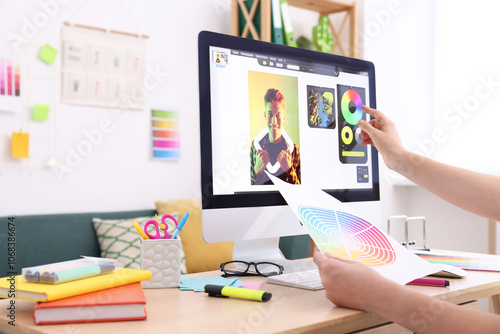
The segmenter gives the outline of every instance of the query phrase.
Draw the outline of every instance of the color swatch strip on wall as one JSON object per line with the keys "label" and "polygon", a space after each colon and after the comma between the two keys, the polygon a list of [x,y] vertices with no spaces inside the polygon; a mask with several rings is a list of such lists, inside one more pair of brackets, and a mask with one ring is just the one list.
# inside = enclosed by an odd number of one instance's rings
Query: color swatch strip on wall
{"label": "color swatch strip on wall", "polygon": [[7,58],[0,58],[0,96],[14,96],[19,97],[21,92],[20,91],[20,68],[19,61]]}
{"label": "color swatch strip on wall", "polygon": [[177,112],[164,110],[152,109],[152,135],[153,159],[174,160],[180,159],[181,151],[178,114]]}

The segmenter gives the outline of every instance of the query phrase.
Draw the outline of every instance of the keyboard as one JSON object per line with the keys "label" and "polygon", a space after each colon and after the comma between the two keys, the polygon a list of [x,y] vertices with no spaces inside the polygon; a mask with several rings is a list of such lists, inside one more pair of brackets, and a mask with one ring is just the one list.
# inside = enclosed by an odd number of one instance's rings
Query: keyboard
{"label": "keyboard", "polygon": [[313,270],[308,270],[282,274],[280,275],[267,277],[267,283],[277,284],[292,287],[311,290],[320,290],[325,288],[321,285],[321,280],[318,269],[311,269]]}

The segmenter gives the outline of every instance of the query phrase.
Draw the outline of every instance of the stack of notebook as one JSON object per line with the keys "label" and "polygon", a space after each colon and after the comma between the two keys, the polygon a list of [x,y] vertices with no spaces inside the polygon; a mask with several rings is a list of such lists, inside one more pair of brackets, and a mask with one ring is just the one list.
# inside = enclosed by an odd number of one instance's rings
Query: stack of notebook
{"label": "stack of notebook", "polygon": [[23,281],[22,275],[0,278],[0,297],[30,300],[39,302],[34,306],[33,315],[36,324],[50,324],[84,322],[119,321],[130,320],[141,320],[146,319],[145,299],[140,281],[151,279],[151,271],[123,268],[112,273],[56,284],[31,283]]}

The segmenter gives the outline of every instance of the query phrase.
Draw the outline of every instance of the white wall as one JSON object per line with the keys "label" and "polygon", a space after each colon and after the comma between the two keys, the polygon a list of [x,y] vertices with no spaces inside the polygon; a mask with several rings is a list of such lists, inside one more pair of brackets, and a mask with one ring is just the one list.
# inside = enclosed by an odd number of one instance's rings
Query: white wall
{"label": "white wall", "polygon": [[500,84],[500,70],[498,63],[500,56],[500,44],[492,42],[500,28],[500,22],[497,17],[500,7],[500,3],[496,1],[481,0],[474,2],[474,7],[464,0],[440,0],[436,6],[436,12],[439,17],[436,27],[436,36],[440,42],[436,44],[436,100],[435,125],[442,133],[440,140],[434,143],[436,158],[447,163],[494,174],[500,175],[500,157],[496,152],[494,144],[497,140],[497,125],[500,120]]}
{"label": "white wall", "polygon": [[[378,0],[364,2],[364,29],[363,34],[366,38],[364,45],[364,58],[375,63],[377,80],[377,107],[391,117],[396,123],[403,142],[408,149],[425,153],[426,145],[435,127],[436,95],[435,91],[436,63],[436,20],[441,20],[436,15],[435,1],[427,0],[409,0],[405,1]],[[381,161],[382,223],[391,215],[425,216],[427,220],[427,244],[432,248],[450,249],[468,251],[487,252],[487,220],[464,211],[451,205],[422,189],[404,180],[385,168]],[[417,228],[416,239],[421,236]],[[464,39],[463,48],[467,44]]]}
{"label": "white wall", "polygon": [[[378,0],[364,2],[364,26],[361,32],[364,42],[364,58],[373,62],[376,70],[377,98],[377,108],[383,111],[396,122],[402,139],[406,147],[410,148],[414,147],[413,138],[429,131],[429,123],[432,117],[429,109],[433,102],[432,75],[432,1],[400,1]],[[397,176],[387,170],[382,159],[379,160],[380,169],[382,208],[382,222],[386,222],[389,216],[396,215],[408,214],[411,204],[408,200],[408,192],[406,187],[393,187],[393,178]]]}
{"label": "white wall", "polygon": [[[148,93],[148,107],[166,106],[178,111],[180,115],[182,158],[179,162],[163,162],[151,161],[149,153],[149,110],[117,113],[115,110],[62,104],[57,104],[57,159],[64,162],[69,152],[87,139],[84,133],[97,128],[101,119],[108,118],[114,123],[114,130],[70,173],[64,174],[61,182],[51,168],[3,166],[0,159],[0,216],[11,215],[64,212],[103,211],[154,208],[154,201],[174,198],[199,197],[199,168],[197,35],[200,30],[210,30],[225,33],[229,32],[229,0],[204,1],[194,0],[179,2],[146,0],[142,1],[103,1],[89,0],[68,2],[51,8],[53,16],[28,42],[36,44],[48,43],[60,49],[60,32],[62,23],[69,17],[71,22],[148,34],[147,67],[161,73],[158,87]],[[364,42],[364,58],[375,62],[377,79],[377,106],[396,121],[404,143],[409,149],[418,150],[434,125],[434,66],[435,6],[432,0],[373,0],[359,1],[361,38]],[[487,224],[485,219],[468,214],[445,203],[418,187],[393,185],[393,178],[381,161],[382,223],[393,214],[426,215],[428,222],[428,242],[431,247],[477,251],[487,251]],[[25,20],[32,21],[34,16],[43,11],[43,4],[60,3],[55,0],[31,0],[20,2],[0,2],[0,31],[3,38],[9,33],[21,34]],[[2,138],[20,126],[11,114],[0,113],[0,134]],[[315,13],[292,8],[292,20],[315,24],[317,17]],[[308,33],[308,24],[296,23],[297,35]],[[55,66],[60,67],[59,58]]]}
{"label": "white wall", "polygon": [[[140,32],[149,36],[147,51],[147,69],[157,72],[158,87],[148,92],[147,107],[145,111],[131,111],[79,106],[57,103],[57,159],[64,163],[83,141],[89,141],[85,134],[99,127],[100,121],[106,118],[113,123],[113,131],[103,137],[102,141],[70,172],[62,174],[59,179],[50,167],[33,167],[5,166],[4,162],[17,162],[4,155],[0,157],[0,216],[43,213],[128,210],[154,208],[154,201],[175,198],[199,197],[199,150],[197,42],[197,34],[201,29],[229,33],[229,0],[207,1],[201,0],[179,1],[99,1],[93,0],[79,1],[32,0],[28,1],[0,1],[0,36],[5,38],[10,32],[23,36],[25,21],[31,22],[46,11],[51,16],[28,41],[33,44],[49,43],[61,51],[61,40],[60,35],[62,23],[69,17],[70,22],[131,32]],[[179,112],[182,153],[182,160],[175,162],[152,161],[150,157],[150,120],[149,107],[167,107]],[[9,134],[28,123],[26,116],[20,120],[15,114],[0,112],[0,133],[2,137],[2,148],[10,146]],[[60,56],[54,65],[60,70]],[[47,161],[52,152],[47,152]],[[57,92],[61,89],[58,83]]]}
{"label": "white wall", "polygon": [[[98,1],[94,0],[31,0],[20,2],[0,2],[0,36],[5,37],[12,33],[26,38],[34,46],[48,43],[61,51],[61,25],[67,20],[74,23],[149,35],[147,50],[147,68],[158,77],[158,87],[148,91],[147,107],[143,112],[79,106],[59,103],[60,79],[60,56],[53,65],[57,70],[56,105],[46,124],[39,124],[29,120],[29,111],[23,111],[24,115],[0,112],[0,137],[3,143],[0,147],[0,208],[0,216],[28,214],[128,210],[154,208],[154,201],[175,198],[200,198],[199,117],[197,50],[197,34],[202,30],[230,33],[230,0],[147,1],[121,0]],[[152,161],[150,157],[150,119],[149,110],[152,106],[170,108],[180,113],[180,123],[182,159],[177,162]],[[19,165],[19,161],[10,157],[10,134],[21,127],[33,131],[46,127],[57,127],[55,140],[49,139],[47,152],[29,152],[32,157],[41,155],[40,162],[48,161],[54,151],[51,140],[55,142],[55,154],[59,162],[67,166],[72,162],[71,171],[57,174],[51,167]],[[317,23],[318,13],[291,7],[291,15],[297,35],[310,34],[313,25]],[[87,156],[74,157],[80,145],[90,142],[87,134],[95,133],[103,119],[110,119],[114,131],[102,137]],[[33,36],[23,36],[27,25],[33,24],[42,16],[50,17],[49,21],[40,24]]]}

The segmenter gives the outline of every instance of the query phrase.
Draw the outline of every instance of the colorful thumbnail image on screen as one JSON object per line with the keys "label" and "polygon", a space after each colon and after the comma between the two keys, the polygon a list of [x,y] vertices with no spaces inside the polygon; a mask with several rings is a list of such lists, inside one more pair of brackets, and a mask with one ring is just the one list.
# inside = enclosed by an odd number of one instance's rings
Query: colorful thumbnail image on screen
{"label": "colorful thumbnail image on screen", "polygon": [[366,103],[365,96],[365,89],[363,88],[341,85],[337,85],[338,99],[339,147],[339,158],[342,164],[363,164],[367,162],[367,147],[361,145],[361,130],[356,123],[363,117],[364,113],[360,107]]}
{"label": "colorful thumbnail image on screen", "polygon": [[335,129],[336,125],[335,110],[335,91],[333,88],[329,88],[312,86],[307,86],[308,96],[308,126],[314,128],[320,128]]}

